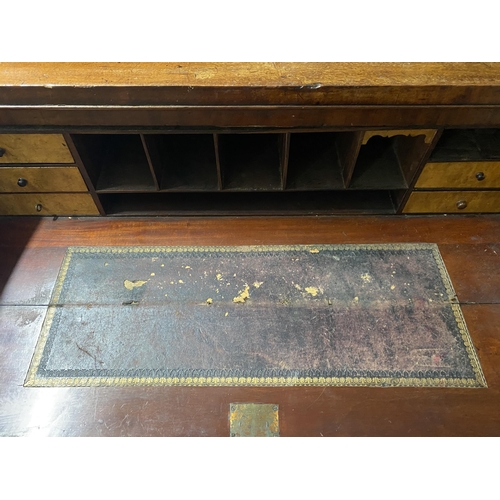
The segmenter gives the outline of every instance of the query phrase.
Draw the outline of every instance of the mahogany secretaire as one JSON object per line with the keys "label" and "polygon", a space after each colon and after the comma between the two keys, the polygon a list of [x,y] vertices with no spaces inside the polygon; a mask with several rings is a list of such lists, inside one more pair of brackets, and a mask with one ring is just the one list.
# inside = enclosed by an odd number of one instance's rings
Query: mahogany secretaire
{"label": "mahogany secretaire", "polygon": [[0,63],[0,215],[85,215],[108,216],[153,215],[431,214],[444,213],[500,213],[500,63],[29,63]]}

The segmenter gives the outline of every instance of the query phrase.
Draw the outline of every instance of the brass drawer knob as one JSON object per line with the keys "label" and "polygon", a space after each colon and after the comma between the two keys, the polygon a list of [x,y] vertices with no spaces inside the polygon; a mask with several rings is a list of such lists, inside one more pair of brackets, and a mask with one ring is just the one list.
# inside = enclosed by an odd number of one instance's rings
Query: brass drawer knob
{"label": "brass drawer knob", "polygon": [[35,210],[38,212],[41,212],[43,207],[42,208],[42,204],[38,204],[35,206]]}
{"label": "brass drawer knob", "polygon": [[477,172],[475,176],[478,181],[481,181],[485,179],[485,174],[482,172]]}
{"label": "brass drawer knob", "polygon": [[3,157],[6,152],[6,150],[5,149],[0,147],[0,157]]}
{"label": "brass drawer knob", "polygon": [[463,200],[461,200],[456,203],[457,208],[461,210],[466,208],[467,206],[467,201]]}
{"label": "brass drawer knob", "polygon": [[20,187],[26,187],[28,183],[28,181],[27,180],[23,178],[19,178],[17,182],[17,185]]}

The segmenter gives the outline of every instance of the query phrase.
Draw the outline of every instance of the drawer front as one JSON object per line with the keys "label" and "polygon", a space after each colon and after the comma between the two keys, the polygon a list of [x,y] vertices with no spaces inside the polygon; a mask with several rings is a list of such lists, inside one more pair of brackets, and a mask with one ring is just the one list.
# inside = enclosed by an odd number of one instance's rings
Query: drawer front
{"label": "drawer front", "polygon": [[403,213],[493,213],[500,212],[500,191],[421,191],[419,192],[413,192],[405,206]]}
{"label": "drawer front", "polygon": [[73,164],[74,160],[62,134],[0,134],[0,145],[2,156],[0,156],[0,164],[21,163],[50,163]]}
{"label": "drawer front", "polygon": [[0,215],[37,215],[41,216],[64,215],[99,215],[98,210],[90,194],[85,193],[69,194],[0,194]]}
{"label": "drawer front", "polygon": [[500,188],[500,161],[487,162],[459,162],[427,163],[417,181],[415,188],[470,188],[474,189],[495,188]]}
{"label": "drawer front", "polygon": [[87,187],[77,167],[0,167],[0,192],[8,192],[12,193],[21,192],[87,192]]}

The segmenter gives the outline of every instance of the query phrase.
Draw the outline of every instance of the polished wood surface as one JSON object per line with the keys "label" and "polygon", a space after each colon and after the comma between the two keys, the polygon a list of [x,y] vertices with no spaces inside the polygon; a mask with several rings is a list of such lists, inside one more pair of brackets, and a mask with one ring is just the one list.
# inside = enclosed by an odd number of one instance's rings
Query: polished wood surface
{"label": "polished wood surface", "polygon": [[[235,402],[279,404],[280,436],[500,436],[500,281],[500,216],[469,216],[401,217],[367,217],[155,219],[31,218],[0,218],[0,253],[2,260],[0,273],[0,436],[229,436],[229,404]],[[71,245],[190,245],[392,243],[398,242],[437,242],[453,283],[488,383],[488,389],[392,388],[167,388],[23,388],[22,384],[39,334],[52,288],[67,247]]]}
{"label": "polished wood surface", "polygon": [[[426,164],[419,177],[414,188],[473,188],[477,189],[494,188],[500,188],[500,161],[483,161],[481,162],[430,162]],[[485,175],[477,177],[475,176],[480,173]]]}
{"label": "polished wood surface", "polygon": [[380,104],[368,105],[311,105],[291,106],[287,105],[221,106],[210,103],[203,106],[169,105],[125,106],[101,106],[75,105],[62,107],[57,105],[31,106],[19,106],[7,105],[0,108],[0,127],[10,126],[19,128],[28,126],[53,128],[62,127],[71,132],[78,131],[78,127],[85,127],[89,130],[98,130],[102,127],[126,127],[132,129],[147,127],[174,129],[178,127],[190,127],[194,129],[228,129],[236,127],[253,129],[278,128],[289,128],[297,130],[313,127],[337,129],[361,128],[406,127],[500,127],[500,105],[412,105],[390,106]]}
{"label": "polished wood surface", "polygon": [[414,191],[410,196],[403,210],[403,213],[493,213],[500,212],[500,191]]}
{"label": "polished wood surface", "polygon": [[4,164],[31,163],[52,163],[56,164],[61,163],[74,163],[74,160],[62,135],[58,134],[0,134],[0,147],[6,151],[0,159],[0,163]]}
{"label": "polished wood surface", "polygon": [[0,194],[0,215],[37,215],[41,216],[60,215],[99,215],[99,212],[90,194],[84,193],[48,193],[10,194]]}
{"label": "polished wood surface", "polygon": [[43,97],[45,104],[53,104],[63,100],[65,104],[110,104],[109,97],[113,95],[113,105],[134,104],[292,104],[296,105],[321,104],[500,104],[500,63],[282,63],[278,62],[248,63],[180,63],[0,63],[0,104],[32,104]]}
{"label": "polished wood surface", "polygon": [[[0,168],[0,192],[8,193],[45,192],[87,192],[87,187],[77,167],[70,167],[35,166],[31,167],[4,167]],[[19,182],[20,179],[24,179],[27,183]]]}

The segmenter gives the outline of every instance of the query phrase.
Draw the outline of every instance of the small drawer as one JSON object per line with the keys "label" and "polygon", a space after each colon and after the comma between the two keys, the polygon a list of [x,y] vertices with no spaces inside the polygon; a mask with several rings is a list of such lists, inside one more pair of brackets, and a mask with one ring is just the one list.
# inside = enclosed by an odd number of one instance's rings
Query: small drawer
{"label": "small drawer", "polygon": [[90,194],[85,193],[69,194],[62,194],[0,194],[0,215],[37,215],[41,216],[64,215],[99,215],[99,212]]}
{"label": "small drawer", "polygon": [[77,167],[53,167],[49,166],[37,167],[0,167],[0,192],[7,192],[12,193],[21,192],[25,193],[36,192],[87,192],[87,187]]}
{"label": "small drawer", "polygon": [[74,160],[64,138],[61,134],[0,134],[0,164],[30,163],[50,163],[73,164]]}
{"label": "small drawer", "polygon": [[474,189],[496,188],[500,188],[500,161],[485,161],[483,162],[449,162],[437,163],[431,162],[426,164],[415,185],[415,189],[442,188],[470,188]]}
{"label": "small drawer", "polygon": [[412,193],[405,206],[403,213],[493,213],[500,212],[500,191],[418,191]]}

